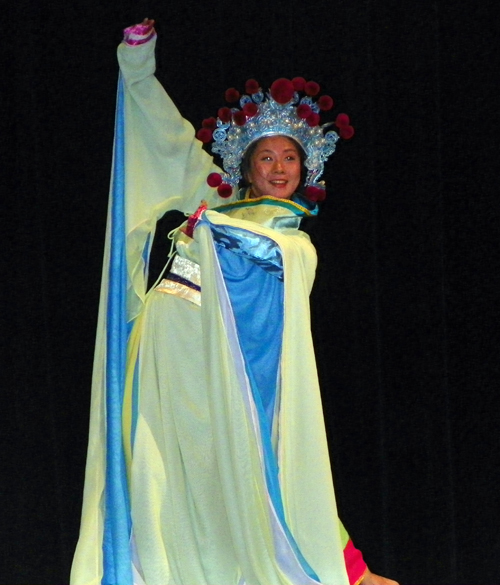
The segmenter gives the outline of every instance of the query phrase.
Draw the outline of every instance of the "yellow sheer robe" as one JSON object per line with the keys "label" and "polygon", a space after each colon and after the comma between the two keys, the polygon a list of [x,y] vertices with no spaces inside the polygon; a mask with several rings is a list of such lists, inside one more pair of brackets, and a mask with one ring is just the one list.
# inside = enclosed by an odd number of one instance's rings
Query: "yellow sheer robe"
{"label": "yellow sheer robe", "polygon": [[[220,270],[207,223],[199,225],[192,240],[180,238],[177,244],[178,254],[200,265],[202,287],[201,306],[157,290],[145,294],[144,250],[159,217],[170,208],[193,213],[203,198],[212,207],[222,202],[206,184],[206,176],[216,168],[195,137],[192,127],[182,118],[154,76],[154,41],[138,47],[119,46],[119,60],[125,84],[126,136],[127,259],[129,270],[128,317],[135,322],[130,341],[129,372],[137,371],[138,403],[135,431],[129,458],[129,483],[132,523],[131,548],[133,552],[135,583],[152,585],[301,585],[318,582],[330,585],[349,585],[342,551],[347,537],[338,521],[310,330],[309,294],[314,277],[316,254],[306,235],[296,230],[276,231],[260,220],[243,219],[212,211],[205,212],[207,222],[252,232],[273,240],[282,253],[284,276],[284,316],[276,447],[281,495],[288,526],[299,549],[320,580],[301,575],[300,563],[279,533],[266,486],[254,408],[245,397],[238,362],[239,357],[230,341],[235,326],[221,308],[229,306],[220,283]],[[105,474],[105,384],[104,380],[107,278],[107,244],[95,358],[89,443],[81,532],[72,569],[71,585],[97,585],[102,579],[102,550]]]}

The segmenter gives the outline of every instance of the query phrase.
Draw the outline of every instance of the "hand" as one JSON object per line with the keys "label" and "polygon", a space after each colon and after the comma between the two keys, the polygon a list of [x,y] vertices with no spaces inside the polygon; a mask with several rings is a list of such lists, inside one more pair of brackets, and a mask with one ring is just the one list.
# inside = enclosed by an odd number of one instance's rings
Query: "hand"
{"label": "hand", "polygon": [[368,568],[366,572],[359,585],[400,585],[396,581],[373,574]]}
{"label": "hand", "polygon": [[144,30],[148,32],[154,27],[155,21],[154,19],[143,18],[145,19],[137,26],[142,26],[146,28]]}

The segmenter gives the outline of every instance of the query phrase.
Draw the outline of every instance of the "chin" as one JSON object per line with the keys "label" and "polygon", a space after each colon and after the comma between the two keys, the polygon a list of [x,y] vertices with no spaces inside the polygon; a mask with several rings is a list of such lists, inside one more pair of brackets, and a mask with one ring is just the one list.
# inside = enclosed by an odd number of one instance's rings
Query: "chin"
{"label": "chin", "polygon": [[279,191],[272,194],[270,194],[270,196],[281,199],[290,199],[292,196],[294,192],[289,192],[287,191],[283,192]]}

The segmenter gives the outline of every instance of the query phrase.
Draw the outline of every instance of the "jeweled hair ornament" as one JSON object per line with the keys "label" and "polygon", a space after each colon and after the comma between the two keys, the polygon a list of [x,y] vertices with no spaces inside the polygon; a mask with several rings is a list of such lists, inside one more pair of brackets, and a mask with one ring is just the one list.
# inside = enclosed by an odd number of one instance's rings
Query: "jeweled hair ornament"
{"label": "jeweled hair ornament", "polygon": [[[307,170],[304,195],[313,201],[322,201],[325,197],[324,181],[319,181],[324,169],[324,163],[335,150],[339,137],[349,139],[355,134],[347,114],[338,114],[335,121],[320,125],[320,112],[332,109],[334,100],[326,94],[314,101],[313,97],[319,95],[320,87],[316,82],[297,77],[292,80],[281,78],[273,82],[268,93],[264,94],[258,82],[253,79],[246,81],[244,96],[234,88],[228,89],[225,94],[226,101],[230,103],[239,102],[241,109],[225,107],[219,109],[217,118],[213,117],[203,120],[202,127],[197,133],[197,138],[204,143],[213,142],[211,146],[212,152],[222,157],[224,173],[211,173],[207,178],[208,185],[217,189],[220,197],[229,197],[241,179],[241,165],[243,157],[250,144],[263,137],[280,135],[292,138],[303,148],[306,157],[304,163]],[[338,131],[332,130],[324,131],[332,125],[336,125]]]}

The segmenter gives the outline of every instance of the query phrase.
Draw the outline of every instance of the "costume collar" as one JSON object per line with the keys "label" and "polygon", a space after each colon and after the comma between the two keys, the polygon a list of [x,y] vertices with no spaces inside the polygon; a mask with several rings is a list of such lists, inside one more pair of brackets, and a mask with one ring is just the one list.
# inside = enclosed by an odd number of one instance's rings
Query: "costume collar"
{"label": "costume collar", "polygon": [[318,206],[304,198],[298,194],[294,194],[291,199],[284,199],[267,196],[256,198],[246,198],[241,200],[216,207],[214,210],[218,212],[225,213],[233,210],[262,205],[267,205],[280,207],[289,212],[301,217],[308,217],[318,215]]}

